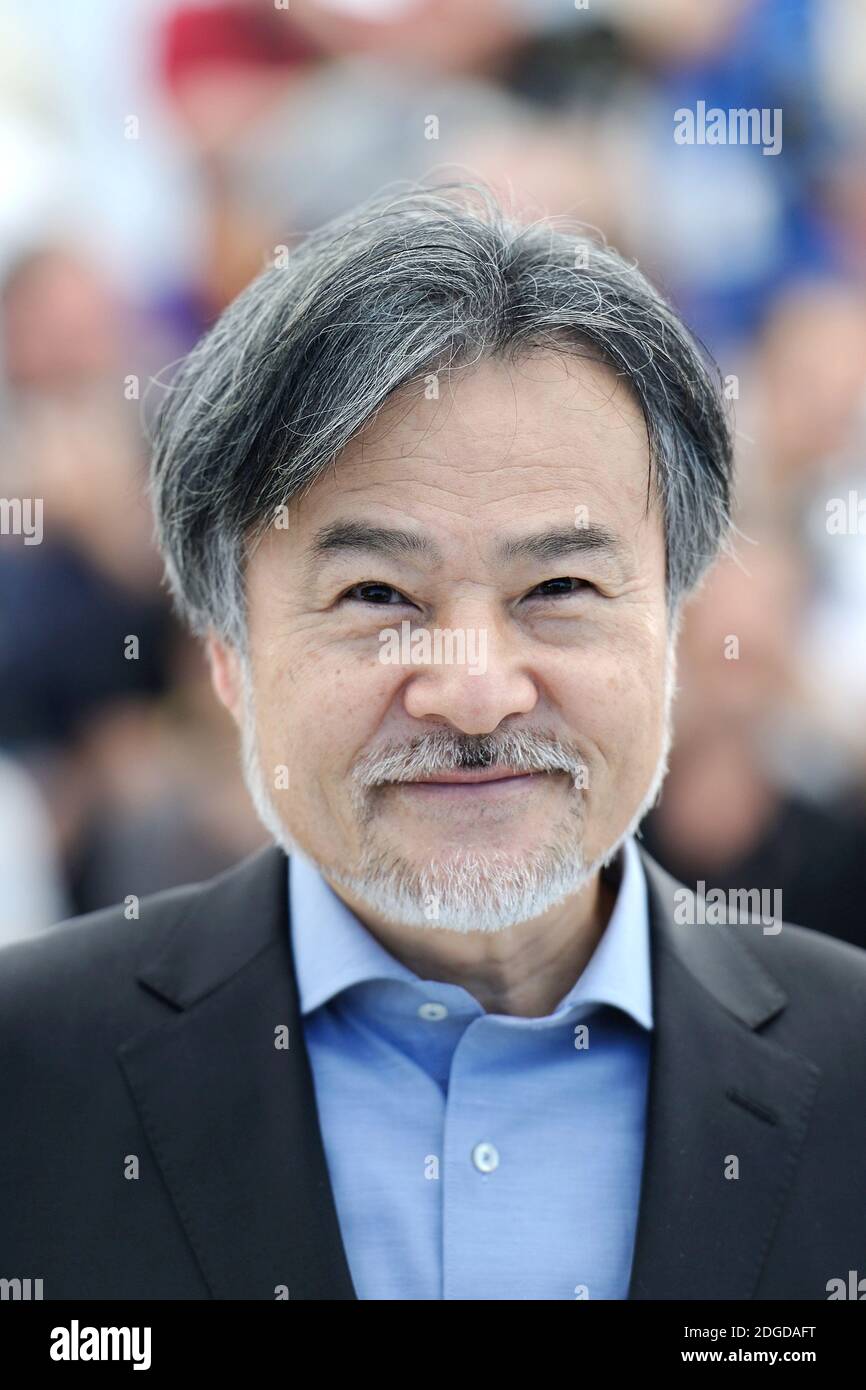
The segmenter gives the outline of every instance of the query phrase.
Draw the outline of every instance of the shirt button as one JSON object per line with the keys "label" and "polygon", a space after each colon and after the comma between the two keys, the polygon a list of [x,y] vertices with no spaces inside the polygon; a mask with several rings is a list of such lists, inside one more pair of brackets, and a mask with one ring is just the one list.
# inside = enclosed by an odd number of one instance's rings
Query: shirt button
{"label": "shirt button", "polygon": [[477,1170],[483,1173],[493,1172],[499,1166],[499,1154],[494,1145],[488,1142],[481,1142],[472,1149],[472,1161]]}
{"label": "shirt button", "polygon": [[421,1005],[418,1010],[419,1017],[428,1021],[438,1021],[446,1017],[448,1013],[447,1007],[440,1003],[432,1002],[428,1002]]}

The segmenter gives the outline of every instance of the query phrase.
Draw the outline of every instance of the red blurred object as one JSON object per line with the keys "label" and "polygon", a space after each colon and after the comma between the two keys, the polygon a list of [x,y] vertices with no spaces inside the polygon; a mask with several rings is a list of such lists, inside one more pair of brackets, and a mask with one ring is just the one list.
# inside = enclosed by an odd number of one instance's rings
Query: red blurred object
{"label": "red blurred object", "polygon": [[226,3],[206,7],[184,6],[174,11],[167,19],[163,33],[162,70],[167,85],[172,91],[196,68],[233,65],[240,67],[288,69],[306,64],[320,57],[320,49],[295,26],[285,11],[254,9],[244,4]]}

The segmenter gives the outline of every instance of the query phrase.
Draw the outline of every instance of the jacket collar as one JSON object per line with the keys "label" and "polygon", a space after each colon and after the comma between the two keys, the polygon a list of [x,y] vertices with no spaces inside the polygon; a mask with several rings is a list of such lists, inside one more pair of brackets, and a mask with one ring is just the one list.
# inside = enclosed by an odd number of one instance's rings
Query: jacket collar
{"label": "jacket collar", "polygon": [[[142,903],[142,920],[150,913],[154,929],[146,932],[138,980],[172,1008],[164,1022],[126,1041],[117,1051],[155,1155],[206,1282],[215,1298],[274,1298],[281,1287],[294,1299],[353,1299],[355,1295],[339,1230],[307,1059],[288,926],[285,854],[269,845],[209,883]],[[749,927],[676,926],[674,893],[681,887],[640,848],[649,890],[654,1020],[645,1153],[630,1299],[746,1299],[753,1296],[779,1211],[795,1168],[819,1069],[755,1031],[785,1008],[785,994],[738,935]],[[277,1047],[278,1029],[287,1030],[288,1048]],[[726,1177],[737,1159],[740,1177]]]}
{"label": "jacket collar", "polygon": [[652,1046],[645,1149],[638,1225],[629,1295],[631,1299],[737,1300],[754,1298],[782,1205],[794,1175],[820,1073],[815,1065],[756,1031],[785,1010],[788,998],[742,937],[754,927],[677,925],[675,893],[683,888],[642,849],[650,889],[655,1028]]}
{"label": "jacket collar", "polygon": [[165,1021],[123,1042],[117,1052],[153,1154],[210,1293],[215,1299],[355,1299],[339,1227],[317,1115],[313,1082],[304,1043],[289,940],[285,886],[286,856],[275,846],[267,846],[203,887],[189,890],[176,903],[170,893],[142,903],[142,923],[150,912],[154,930],[147,931],[138,978],[142,986],[172,1007]]}

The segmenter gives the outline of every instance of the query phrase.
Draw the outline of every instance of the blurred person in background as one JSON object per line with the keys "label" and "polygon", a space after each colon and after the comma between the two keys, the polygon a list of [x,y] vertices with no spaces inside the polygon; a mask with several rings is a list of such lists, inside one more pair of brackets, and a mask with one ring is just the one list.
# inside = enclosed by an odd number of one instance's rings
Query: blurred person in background
{"label": "blurred person in background", "polygon": [[[802,680],[797,658],[800,626],[811,595],[807,556],[783,533],[763,532],[749,534],[738,557],[721,560],[685,611],[679,650],[679,687],[675,710],[675,737],[668,775],[658,806],[645,821],[643,836],[647,849],[681,882],[726,890],[740,886],[780,890],[785,919],[866,947],[866,798],[851,777],[851,759],[861,752],[855,745],[846,761],[842,747],[822,725],[820,692],[827,670],[813,673],[813,681]],[[844,792],[836,789],[844,770],[848,780]]]}
{"label": "blurred person in background", "polygon": [[[623,90],[621,122],[632,145],[628,185],[622,188],[629,244],[668,290],[722,362],[750,341],[772,297],[792,276],[833,267],[837,249],[829,233],[820,198],[822,180],[838,151],[826,96],[827,75],[816,59],[821,16],[816,0],[715,0],[697,5],[681,0],[609,0],[601,12],[617,19],[631,59],[632,83]],[[779,113],[779,152],[768,157],[758,142],[675,142],[674,129],[677,111],[696,111],[699,101],[708,110],[762,109]]]}
{"label": "blurred person in background", "polygon": [[[15,535],[0,539],[0,743],[23,764],[42,792],[68,900],[82,909],[116,901],[118,883],[139,893],[171,884],[192,866],[210,873],[255,843],[252,814],[236,776],[230,784],[238,810],[227,829],[216,813],[225,776],[206,739],[207,730],[220,743],[212,718],[203,722],[195,740],[179,740],[171,718],[182,708],[191,665],[173,655],[181,641],[164,597],[144,484],[138,393],[127,397],[128,367],[142,359],[142,348],[130,349],[131,326],[118,298],[83,252],[59,245],[35,249],[12,266],[0,290],[0,333],[6,390],[2,475],[4,494],[42,499],[44,534],[39,545],[26,545]],[[49,909],[52,898],[42,894],[33,916]],[[130,868],[130,842],[136,845],[135,870]]]}
{"label": "blurred person in background", "polygon": [[759,524],[772,524],[799,549],[808,581],[796,631],[791,638],[804,679],[811,681],[816,715],[824,728],[837,730],[840,743],[861,767],[866,763],[866,487],[866,289],[850,276],[794,280],[772,300],[753,346],[740,371],[741,397],[737,404],[739,497],[744,514]]}
{"label": "blurred person in background", "polygon": [[284,241],[289,228],[278,223],[280,204],[254,203],[233,178],[230,155],[233,147],[279,106],[291,121],[293,99],[310,66],[316,64],[320,49],[295,22],[294,6],[290,12],[247,0],[230,0],[226,3],[173,5],[165,14],[160,25],[158,53],[159,72],[174,120],[194,165],[203,224],[196,279],[167,304],[176,330],[187,343],[192,342],[258,271],[275,243]]}
{"label": "blurred person in background", "polygon": [[167,652],[166,691],[160,700],[116,702],[109,710],[99,712],[82,727],[77,749],[91,789],[91,808],[86,827],[67,868],[73,902],[103,907],[122,900],[131,892],[139,896],[173,886],[187,878],[208,878],[260,845],[264,838],[238,769],[231,722],[212,697],[206,665],[198,648],[181,632],[175,632]]}
{"label": "blurred person in background", "polygon": [[44,930],[68,914],[71,902],[65,891],[63,873],[57,850],[55,830],[36,781],[18,761],[0,754],[0,947]]}
{"label": "blurred person in background", "polygon": [[866,294],[863,286],[849,279],[795,278],[771,300],[756,339],[750,369],[749,394],[754,403],[751,413],[738,412],[742,428],[748,436],[743,456],[742,505],[753,510],[774,511],[784,528],[803,536],[804,514],[818,492],[851,473],[863,457],[866,440]]}
{"label": "blurred person in background", "polygon": [[[117,306],[102,278],[84,255],[62,245],[34,249],[11,266],[0,289],[0,336],[5,386],[3,481],[4,494],[41,499],[44,531],[39,545],[23,545],[20,537],[6,536],[0,544],[0,738],[8,751],[24,758],[40,781],[54,825],[58,848],[67,866],[84,832],[95,794],[78,741],[82,725],[98,709],[108,712],[113,703],[155,694],[164,687],[161,652],[168,621],[149,535],[150,523],[142,492],[142,458],[134,406],[123,397],[121,327]],[[126,660],[123,650],[130,634],[139,638],[138,660]]]}

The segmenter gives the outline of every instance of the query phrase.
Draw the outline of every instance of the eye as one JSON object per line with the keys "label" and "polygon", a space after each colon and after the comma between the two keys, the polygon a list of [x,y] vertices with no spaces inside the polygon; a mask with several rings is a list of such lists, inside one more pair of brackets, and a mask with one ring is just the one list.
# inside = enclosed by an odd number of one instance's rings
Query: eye
{"label": "eye", "polygon": [[389,599],[391,595],[396,596],[397,603],[410,603],[394,587],[379,581],[364,581],[353,586],[341,596],[340,602],[349,601],[355,601],[367,604],[371,606],[394,606]]}
{"label": "eye", "polygon": [[576,593],[595,589],[588,581],[566,576],[548,580],[537,586],[527,597],[551,598],[555,599],[570,596]]}
{"label": "eye", "polygon": [[[349,601],[359,602],[371,606],[394,606],[411,602],[392,586],[382,581],[362,581],[350,588],[341,595],[340,602]],[[584,580],[566,576],[545,581],[529,594],[528,598],[558,599],[570,596],[576,593],[592,590],[594,586]]]}

